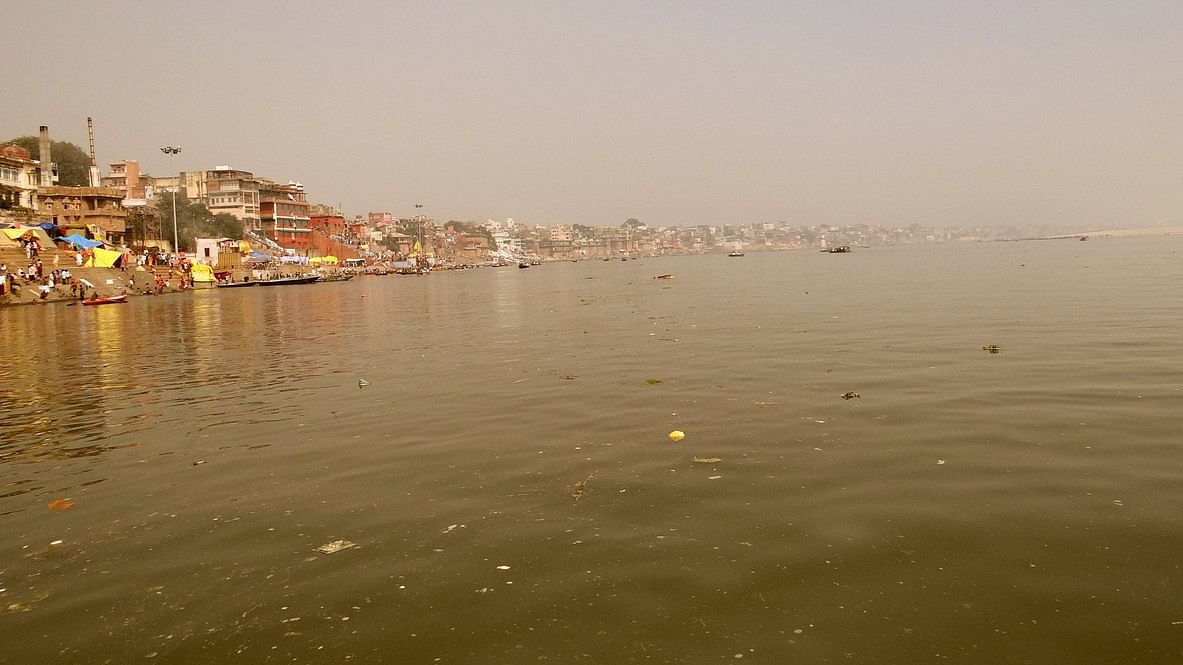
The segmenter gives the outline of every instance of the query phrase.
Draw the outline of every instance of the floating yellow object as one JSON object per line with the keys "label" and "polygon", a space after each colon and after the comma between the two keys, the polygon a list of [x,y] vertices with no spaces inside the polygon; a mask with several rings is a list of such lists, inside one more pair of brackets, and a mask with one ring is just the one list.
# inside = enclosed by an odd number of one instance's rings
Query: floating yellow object
{"label": "floating yellow object", "polygon": [[669,433],[669,439],[676,442],[682,440],[685,436],[685,432],[678,430],[674,430]]}
{"label": "floating yellow object", "polygon": [[366,380],[362,379],[360,379],[358,383],[359,387],[365,387],[370,385],[370,382]]}

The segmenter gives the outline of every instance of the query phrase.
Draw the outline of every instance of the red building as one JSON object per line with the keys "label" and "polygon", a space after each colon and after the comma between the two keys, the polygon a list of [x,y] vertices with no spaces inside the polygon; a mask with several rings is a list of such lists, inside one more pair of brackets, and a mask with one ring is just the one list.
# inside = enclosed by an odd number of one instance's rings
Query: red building
{"label": "red building", "polygon": [[307,253],[312,248],[309,209],[303,185],[294,182],[284,185],[265,180],[259,182],[259,211],[263,234],[285,248]]}
{"label": "red building", "polygon": [[357,237],[353,231],[354,225],[346,223],[344,217],[337,215],[317,215],[310,218],[309,226],[310,232],[311,254],[322,256],[335,256],[340,260],[360,257],[359,252],[352,246],[358,242],[364,242],[364,238]]}

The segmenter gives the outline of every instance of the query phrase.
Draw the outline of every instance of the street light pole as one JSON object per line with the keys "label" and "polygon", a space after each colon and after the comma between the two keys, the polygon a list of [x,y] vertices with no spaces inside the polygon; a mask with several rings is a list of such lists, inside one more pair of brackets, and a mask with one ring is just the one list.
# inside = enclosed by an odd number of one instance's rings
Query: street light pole
{"label": "street light pole", "polygon": [[[419,236],[420,253],[425,253],[426,251],[423,245],[423,221],[421,213],[422,204],[415,204],[414,206],[417,211],[416,217],[418,218]],[[416,256],[416,266],[419,267],[426,263],[424,256]]]}
{"label": "street light pole", "polygon": [[[179,189],[179,175],[177,176],[177,186],[173,188],[172,206],[174,233],[174,238],[173,253],[179,252],[178,229],[176,207],[176,195]],[[175,166],[174,157],[181,152],[181,147],[165,146],[160,148],[162,152],[169,155],[170,161],[170,171],[175,174]]]}

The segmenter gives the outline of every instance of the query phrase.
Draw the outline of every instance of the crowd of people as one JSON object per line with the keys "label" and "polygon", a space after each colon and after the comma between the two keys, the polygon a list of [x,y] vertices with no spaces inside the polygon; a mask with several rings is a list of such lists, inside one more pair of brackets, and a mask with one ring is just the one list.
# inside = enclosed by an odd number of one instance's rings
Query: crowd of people
{"label": "crowd of people", "polygon": [[[62,256],[58,253],[53,253],[52,268],[47,272],[40,256],[43,250],[35,239],[21,239],[22,249],[29,263],[10,269],[7,263],[0,263],[0,296],[19,296],[23,289],[36,289],[37,298],[46,300],[59,289],[68,287],[72,298],[81,300],[98,296],[93,284],[73,274],[70,267],[58,269]],[[127,293],[161,294],[173,287],[181,289],[193,288],[193,280],[190,261],[181,254],[145,251],[127,256],[114,267],[126,273],[129,269],[150,273],[141,277],[138,284],[135,274],[130,275],[123,291]],[[73,261],[76,268],[95,267],[94,252],[86,247],[73,250]],[[159,266],[168,266],[168,278],[155,274]]]}
{"label": "crowd of people", "polygon": [[31,286],[36,286],[41,299],[47,298],[57,286],[69,284],[72,292],[76,296],[82,293],[84,286],[82,280],[74,276],[69,269],[52,269],[49,274],[45,274],[43,264],[40,258],[36,258],[27,267],[20,267],[15,271],[10,271],[6,263],[0,263],[0,295],[19,294],[22,287]]}

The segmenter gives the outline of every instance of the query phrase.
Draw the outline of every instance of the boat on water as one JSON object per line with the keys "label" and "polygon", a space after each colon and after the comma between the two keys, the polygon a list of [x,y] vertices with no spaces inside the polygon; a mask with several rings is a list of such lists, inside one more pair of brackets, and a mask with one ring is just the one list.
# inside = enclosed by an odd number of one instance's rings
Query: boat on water
{"label": "boat on water", "polygon": [[852,250],[849,245],[843,245],[830,248],[826,251],[829,253],[848,253]]}
{"label": "boat on water", "polygon": [[280,278],[264,280],[260,280],[256,283],[261,286],[276,286],[300,284],[310,284],[318,281],[320,277],[316,275],[307,276]]}
{"label": "boat on water", "polygon": [[81,301],[83,305],[99,305],[110,304],[127,303],[127,294],[121,294],[119,295],[101,297],[97,297]]}
{"label": "boat on water", "polygon": [[745,256],[745,253],[740,251],[733,251],[728,253],[729,258],[730,257],[741,257]]}
{"label": "boat on water", "polygon": [[317,282],[342,282],[351,280],[354,276],[350,274],[342,274],[340,275],[335,275],[321,276]]}
{"label": "boat on water", "polygon": [[518,269],[523,269],[530,268],[532,264],[530,262],[526,261],[521,261],[518,265]]}
{"label": "boat on water", "polygon": [[217,288],[227,288],[250,287],[257,286],[259,282],[252,280],[246,280],[248,281],[236,282],[221,282],[217,283]]}

